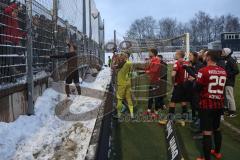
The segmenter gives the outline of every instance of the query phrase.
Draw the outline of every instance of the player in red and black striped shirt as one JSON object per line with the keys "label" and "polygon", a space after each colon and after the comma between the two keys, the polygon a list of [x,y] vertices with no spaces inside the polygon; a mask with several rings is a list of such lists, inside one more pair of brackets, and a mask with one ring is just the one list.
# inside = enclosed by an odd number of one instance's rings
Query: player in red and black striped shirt
{"label": "player in red and black striped shirt", "polygon": [[187,92],[184,86],[185,81],[188,79],[188,74],[184,68],[183,66],[188,64],[190,62],[188,62],[184,60],[185,54],[185,52],[180,50],[177,50],[175,55],[176,61],[174,64],[172,74],[172,83],[174,87],[173,90],[171,100],[171,102],[169,106],[169,113],[171,117],[175,112],[176,104],[177,103],[181,103],[182,109],[182,113],[183,115],[187,113],[187,103],[188,99],[186,95],[186,91]]}
{"label": "player in red and black striped shirt", "polygon": [[[222,154],[220,154],[222,138],[221,132],[219,128],[220,126],[221,116],[223,112],[224,102],[224,89],[227,75],[225,70],[217,65],[217,61],[219,56],[219,51],[210,50],[207,54],[206,63],[207,61],[207,66],[199,70],[196,83],[196,89],[200,91],[200,108],[199,112],[200,116],[200,121],[201,129],[203,133],[203,144],[204,158],[197,158],[197,160],[210,160],[211,158],[210,154],[212,153],[217,159],[221,159]],[[212,134],[214,138],[214,150],[212,150]]]}

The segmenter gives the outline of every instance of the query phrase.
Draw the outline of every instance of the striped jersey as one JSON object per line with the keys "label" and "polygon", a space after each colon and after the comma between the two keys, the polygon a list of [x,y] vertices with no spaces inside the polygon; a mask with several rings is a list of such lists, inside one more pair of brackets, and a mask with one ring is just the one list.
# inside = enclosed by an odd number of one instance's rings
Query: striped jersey
{"label": "striped jersey", "polygon": [[183,84],[187,79],[188,78],[188,74],[184,68],[183,69],[183,65],[188,65],[189,63],[188,61],[184,61],[184,59],[182,58],[176,61],[175,62],[173,66],[173,70],[176,71],[175,83],[179,84]]}
{"label": "striped jersey", "polygon": [[203,88],[200,93],[200,108],[203,109],[222,109],[224,105],[224,89],[226,81],[227,75],[226,71],[222,68],[218,66],[207,66],[205,67],[200,69],[198,73],[197,80],[197,84],[200,84]]}

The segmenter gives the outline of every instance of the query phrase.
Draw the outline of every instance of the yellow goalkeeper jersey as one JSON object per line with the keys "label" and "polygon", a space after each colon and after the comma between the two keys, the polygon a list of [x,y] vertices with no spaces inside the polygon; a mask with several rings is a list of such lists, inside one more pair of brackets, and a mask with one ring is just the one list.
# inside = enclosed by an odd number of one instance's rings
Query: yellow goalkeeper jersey
{"label": "yellow goalkeeper jersey", "polygon": [[132,66],[132,62],[131,62],[128,60],[127,60],[121,69],[118,71],[117,76],[117,85],[130,85],[131,83],[131,79],[130,75]]}

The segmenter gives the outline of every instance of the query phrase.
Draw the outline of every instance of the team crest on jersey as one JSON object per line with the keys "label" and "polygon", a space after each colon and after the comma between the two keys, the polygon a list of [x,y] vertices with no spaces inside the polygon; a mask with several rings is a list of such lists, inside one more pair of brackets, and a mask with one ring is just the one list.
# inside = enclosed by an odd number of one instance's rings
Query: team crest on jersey
{"label": "team crest on jersey", "polygon": [[199,78],[201,78],[203,74],[199,72],[197,76]]}

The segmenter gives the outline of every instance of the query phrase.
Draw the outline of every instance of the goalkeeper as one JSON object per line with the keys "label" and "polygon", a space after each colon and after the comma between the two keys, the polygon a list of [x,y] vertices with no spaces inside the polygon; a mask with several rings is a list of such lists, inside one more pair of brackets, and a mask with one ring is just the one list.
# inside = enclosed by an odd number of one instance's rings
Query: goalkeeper
{"label": "goalkeeper", "polygon": [[129,54],[125,53],[121,53],[119,57],[119,61],[117,67],[117,94],[116,92],[117,98],[117,114],[118,112],[117,118],[120,118],[121,116],[121,111],[123,106],[122,101],[126,99],[132,120],[134,118],[133,109],[133,104],[131,94],[131,77],[132,64],[129,60]]}

